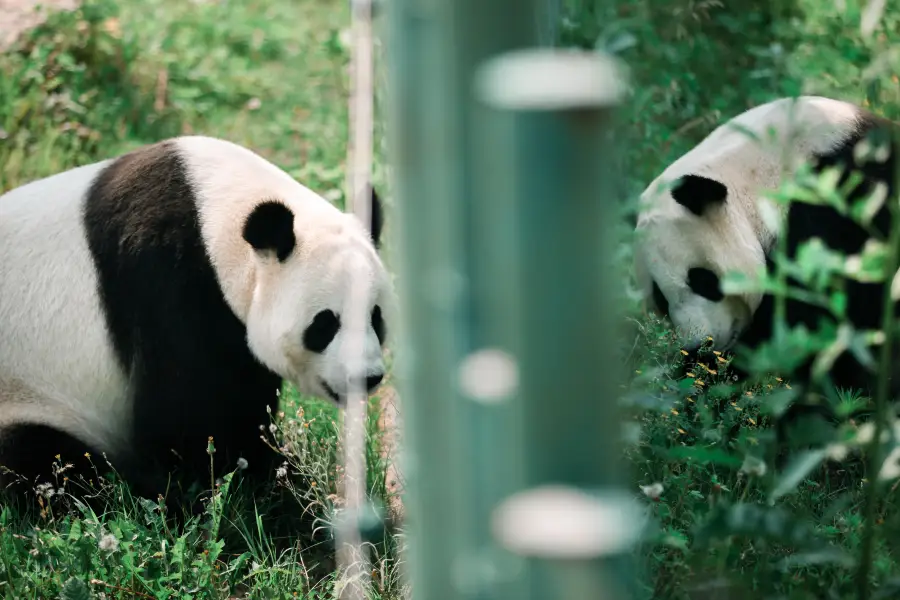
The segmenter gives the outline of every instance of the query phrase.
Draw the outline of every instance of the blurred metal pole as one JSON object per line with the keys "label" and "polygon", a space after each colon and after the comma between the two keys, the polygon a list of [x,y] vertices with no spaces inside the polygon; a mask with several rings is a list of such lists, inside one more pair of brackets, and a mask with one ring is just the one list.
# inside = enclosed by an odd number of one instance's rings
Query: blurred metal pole
{"label": "blurred metal pole", "polygon": [[[392,214],[400,233],[396,244],[402,331],[397,343],[405,426],[406,517],[410,528],[409,562],[414,597],[422,600],[564,598],[557,593],[580,581],[592,581],[593,568],[573,571],[570,583],[549,584],[526,573],[521,548],[492,536],[491,516],[498,503],[526,485],[538,484],[558,474],[558,481],[590,488],[609,482],[606,466],[618,452],[597,451],[618,439],[617,422],[595,406],[614,407],[617,389],[595,373],[609,369],[597,347],[612,342],[599,293],[602,250],[594,243],[601,239],[602,189],[590,175],[599,175],[605,110],[588,110],[583,129],[556,113],[524,117],[524,136],[516,139],[507,116],[474,99],[475,71],[489,58],[537,45],[538,0],[391,0],[387,4],[391,28],[388,44],[391,104],[390,139],[398,211]],[[518,408],[520,394],[532,404],[543,403],[546,415]],[[547,416],[548,431],[534,431],[525,423]],[[545,462],[543,444],[558,455]],[[535,229],[554,209],[543,230]],[[541,160],[548,150],[562,155]],[[573,444],[562,449],[562,435]],[[583,149],[592,156],[572,156]],[[535,277],[521,277],[532,268]]]}
{"label": "blurred metal pole", "polygon": [[516,5],[478,0],[390,0],[387,6],[391,28],[388,44],[391,104],[391,162],[396,171],[397,262],[402,268],[398,281],[403,329],[398,365],[403,385],[405,436],[406,515],[411,531],[408,557],[415,599],[493,599],[523,596],[510,587],[500,596],[502,586],[515,584],[515,568],[504,564],[489,533],[489,514],[498,499],[513,491],[519,482],[517,432],[508,402],[497,401],[498,393],[483,389],[481,373],[504,356],[495,349],[510,348],[513,328],[509,306],[515,294],[510,265],[513,250],[510,224],[499,221],[505,216],[488,198],[489,184],[479,183],[473,171],[486,156],[471,137],[481,107],[472,99],[472,75],[476,66],[491,55],[534,44],[536,7],[532,0]]}
{"label": "blurred metal pole", "polygon": [[596,53],[550,50],[530,50],[503,55],[487,63],[478,75],[479,96],[498,111],[494,128],[481,129],[483,143],[510,160],[510,167],[498,173],[508,180],[505,190],[515,207],[508,220],[516,227],[518,307],[518,364],[524,443],[520,448],[525,465],[524,490],[507,499],[495,513],[494,531],[508,548],[529,557],[527,597],[537,599],[623,598],[633,596],[633,578],[627,559],[638,531],[634,501],[620,489],[621,431],[617,410],[619,371],[616,355],[616,291],[622,288],[612,267],[616,207],[613,153],[618,145],[611,136],[614,110],[624,95],[623,73],[613,59]]}
{"label": "blurred metal pole", "polygon": [[536,11],[537,27],[539,41],[542,46],[556,46],[558,42],[560,23],[563,15],[562,10],[563,0],[543,0],[537,3]]}
{"label": "blurred metal pole", "polygon": [[455,161],[450,144],[452,131],[446,114],[454,110],[447,91],[450,72],[446,49],[446,19],[441,13],[443,0],[391,0],[386,4],[390,29],[387,37],[390,163],[396,174],[392,185],[397,210],[390,212],[396,234],[389,246],[401,271],[397,281],[399,305],[394,338],[400,395],[403,399],[404,445],[400,458],[405,481],[404,515],[410,532],[406,559],[415,598],[454,599],[451,571],[448,567],[459,548],[459,531],[464,522],[461,456],[456,446],[460,430],[459,401],[455,390],[452,369],[458,354],[458,325],[461,310],[456,282],[460,223]]}

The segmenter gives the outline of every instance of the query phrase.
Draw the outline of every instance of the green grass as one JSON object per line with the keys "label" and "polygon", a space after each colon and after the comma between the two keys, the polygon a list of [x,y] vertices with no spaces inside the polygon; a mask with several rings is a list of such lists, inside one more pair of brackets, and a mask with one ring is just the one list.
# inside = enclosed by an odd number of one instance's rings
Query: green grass
{"label": "green grass", "polygon": [[[347,133],[345,68],[349,53],[340,40],[349,18],[344,0],[251,0],[225,3],[154,0],[116,4],[106,0],[93,0],[79,13],[57,16],[0,59],[0,190],[182,132],[218,135],[251,147],[317,191],[341,205]],[[781,414],[795,400],[788,382],[772,379],[741,387],[730,377],[727,362],[715,361],[712,372],[699,365],[684,365],[667,323],[642,315],[633,304],[625,318],[632,337],[621,349],[629,371],[625,403],[630,443],[624,453],[633,475],[631,490],[648,505],[651,527],[638,553],[647,598],[855,598],[854,579],[864,539],[862,507],[871,482],[856,450],[840,461],[802,463],[805,448],[818,448],[855,429],[851,422],[837,428],[811,418],[790,422]],[[109,487],[116,509],[104,515],[56,510],[24,517],[5,507],[0,513],[0,593],[5,598],[268,598],[334,598],[337,581],[327,550],[338,466],[337,413],[329,404],[301,398],[287,387],[278,436],[290,456],[288,473],[273,497],[253,497],[231,480],[202,517],[175,531],[161,519],[156,504],[130,498],[122,487]],[[622,113],[629,144],[621,149],[631,195],[721,122],[751,106],[786,94],[815,93],[862,102],[890,118],[900,117],[900,15],[890,11],[869,39],[860,34],[861,1],[846,0],[846,11],[821,0],[749,2],[623,0],[606,10],[572,0],[573,13],[562,32],[567,45],[602,46],[620,52],[631,68],[636,92]],[[886,599],[900,588],[900,516],[890,480],[875,514],[877,537],[871,578]],[[376,545],[374,598],[400,598],[399,563],[403,537],[398,534]],[[375,498],[385,497],[385,473],[372,414],[369,429],[369,488]],[[296,520],[271,520],[262,516],[282,504],[309,509]],[[841,417],[868,401],[845,393],[832,406]],[[625,273],[631,256],[625,226],[620,256]],[[641,486],[663,485],[659,498],[643,497]],[[384,162],[379,144],[375,179],[381,181]]]}

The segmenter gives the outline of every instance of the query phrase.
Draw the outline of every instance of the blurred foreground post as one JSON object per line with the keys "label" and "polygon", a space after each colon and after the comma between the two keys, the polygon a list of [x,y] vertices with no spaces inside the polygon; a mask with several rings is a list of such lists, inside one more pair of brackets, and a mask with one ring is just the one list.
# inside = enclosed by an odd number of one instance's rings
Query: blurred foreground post
{"label": "blurred foreground post", "polygon": [[508,549],[528,557],[527,598],[569,600],[593,598],[615,599],[631,597],[632,576],[627,557],[638,534],[635,501],[620,488],[621,426],[618,416],[619,374],[616,351],[617,290],[622,288],[613,267],[617,191],[614,153],[618,145],[612,135],[613,115],[626,87],[615,59],[596,53],[533,48],[500,56],[485,64],[477,76],[478,97],[498,111],[492,127],[482,129],[482,141],[509,162],[497,176],[507,183],[501,188],[515,207],[508,220],[516,229],[516,269],[519,301],[516,354],[519,366],[519,397],[526,443],[519,449],[525,465],[523,490],[504,501],[494,513],[493,531]]}
{"label": "blurred foreground post", "polygon": [[[608,115],[619,85],[602,56],[572,54],[585,94],[559,102],[535,107],[495,93],[495,89],[522,92],[521,81],[553,87],[562,80],[536,65],[500,62],[478,77],[482,98],[476,97],[476,74],[494,58],[539,45],[538,0],[391,0],[387,4],[391,27],[388,43],[391,104],[390,137],[397,209],[391,216],[399,234],[396,245],[402,331],[397,344],[405,427],[404,474],[407,481],[406,514],[411,537],[407,556],[415,600],[622,598],[599,557],[622,548],[631,530],[619,497],[597,495],[616,483],[614,465],[619,459],[615,368],[611,358],[613,306],[601,294],[612,254],[604,244],[614,213],[603,156]],[[521,492],[549,483],[572,486],[571,495],[548,507],[539,501],[527,515],[517,510]],[[575,534],[574,545],[542,538],[540,529]],[[510,535],[509,524],[528,539]],[[570,73],[564,60],[552,64]]]}

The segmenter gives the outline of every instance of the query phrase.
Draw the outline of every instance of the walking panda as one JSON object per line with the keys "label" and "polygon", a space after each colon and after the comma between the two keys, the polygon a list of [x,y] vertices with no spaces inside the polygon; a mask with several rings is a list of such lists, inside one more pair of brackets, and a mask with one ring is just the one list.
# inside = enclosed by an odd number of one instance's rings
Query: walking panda
{"label": "walking panda", "polygon": [[[282,379],[293,382],[301,393],[344,402],[350,380],[362,381],[371,392],[384,376],[383,350],[389,278],[377,252],[382,215],[376,194],[371,225],[341,211],[254,152],[229,142],[202,136],[184,136],[143,147],[124,155],[31,182],[0,196],[0,464],[29,482],[52,481],[51,466],[56,457],[90,472],[85,452],[96,466],[105,467],[102,452],[139,495],[162,494],[167,472],[177,467],[195,478],[209,477],[208,437],[214,438],[216,466],[231,471],[243,457],[250,473],[265,472],[276,455],[260,440],[260,428],[276,410]],[[340,355],[347,328],[342,310],[352,285],[362,289],[367,315],[363,361],[350,366]],[[8,471],[3,483],[14,481]]]}
{"label": "walking panda", "polygon": [[[763,267],[772,269],[772,252],[784,229],[788,256],[795,257],[800,243],[817,237],[832,249],[848,254],[859,253],[871,234],[830,206],[794,202],[774,221],[765,218],[758,202],[763,192],[777,188],[783,177],[791,177],[801,163],[808,161],[815,171],[842,164],[841,183],[847,180],[851,163],[864,178],[848,198],[851,202],[875,192],[896,197],[893,160],[897,150],[891,137],[897,126],[851,103],[822,97],[807,96],[775,100],[746,111],[719,128],[669,166],[642,194],[637,226],[635,273],[646,303],[672,320],[686,350],[695,352],[707,337],[713,337],[715,347],[724,352],[741,345],[751,348],[772,337],[773,297],[756,294],[725,295],[720,288],[720,277],[729,270],[753,276]],[[880,328],[883,285],[847,281],[848,318],[857,329]],[[867,388],[870,374],[848,353],[843,353],[831,369],[831,382],[838,387]],[[790,299],[785,314],[790,325],[804,323],[811,328],[827,314],[821,309]],[[885,235],[890,221],[889,209],[883,204],[873,220],[874,227]],[[882,151],[871,153],[868,159],[854,158],[854,149],[863,138]],[[765,141],[774,127],[775,143]],[[747,129],[762,139],[755,141]]]}

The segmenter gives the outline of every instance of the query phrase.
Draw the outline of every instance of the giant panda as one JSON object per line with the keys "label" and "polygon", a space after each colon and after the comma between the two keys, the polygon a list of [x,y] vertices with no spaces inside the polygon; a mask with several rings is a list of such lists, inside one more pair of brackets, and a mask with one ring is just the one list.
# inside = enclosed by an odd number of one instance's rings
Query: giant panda
{"label": "giant panda", "polygon": [[[769,204],[775,219],[768,219],[761,206],[763,192],[774,190],[804,162],[816,172],[830,166],[841,166],[841,182],[846,182],[851,164],[864,179],[849,197],[851,201],[875,192],[895,198],[894,166],[896,125],[852,103],[816,96],[783,98],[752,108],[715,129],[711,134],[665,169],[643,192],[636,227],[635,276],[646,304],[671,320],[686,351],[694,355],[706,338],[713,338],[713,347],[725,353],[741,346],[752,349],[771,339],[774,310],[773,296],[758,294],[724,295],[719,279],[730,270],[753,276],[762,268],[771,269],[775,242],[783,241],[788,257],[795,257],[799,244],[816,237],[833,249],[852,255],[858,253],[871,235],[832,207],[792,201],[786,211]],[[883,286],[849,281],[847,285],[849,321],[859,329],[880,329]],[[871,390],[870,374],[846,351],[834,364],[830,374],[831,386]],[[803,323],[812,329],[826,316],[823,310],[790,298],[786,306],[786,320],[791,326]],[[873,219],[874,227],[886,236],[890,218],[885,204]],[[868,159],[854,158],[854,148],[864,138],[881,153],[870,153]],[[799,383],[809,383],[811,360],[794,373]],[[739,375],[748,375],[745,369],[735,368]]]}
{"label": "giant panda", "polygon": [[[211,458],[219,473],[242,466],[247,474],[264,473],[277,455],[261,440],[261,428],[276,413],[283,379],[294,383],[301,393],[344,403],[350,381],[361,381],[370,392],[379,385],[385,371],[382,350],[385,339],[389,278],[378,253],[382,212],[373,189],[373,223],[365,224],[336,207],[251,150],[221,139],[186,135],[141,147],[129,153],[25,184],[0,196],[0,454],[4,483],[60,483],[50,468],[55,461],[72,465],[62,476],[111,466],[143,496],[165,493],[170,471],[208,483]],[[342,310],[352,285],[361,290],[366,312],[364,357],[352,364],[341,359],[347,328]],[[206,454],[210,436],[216,452]]]}

